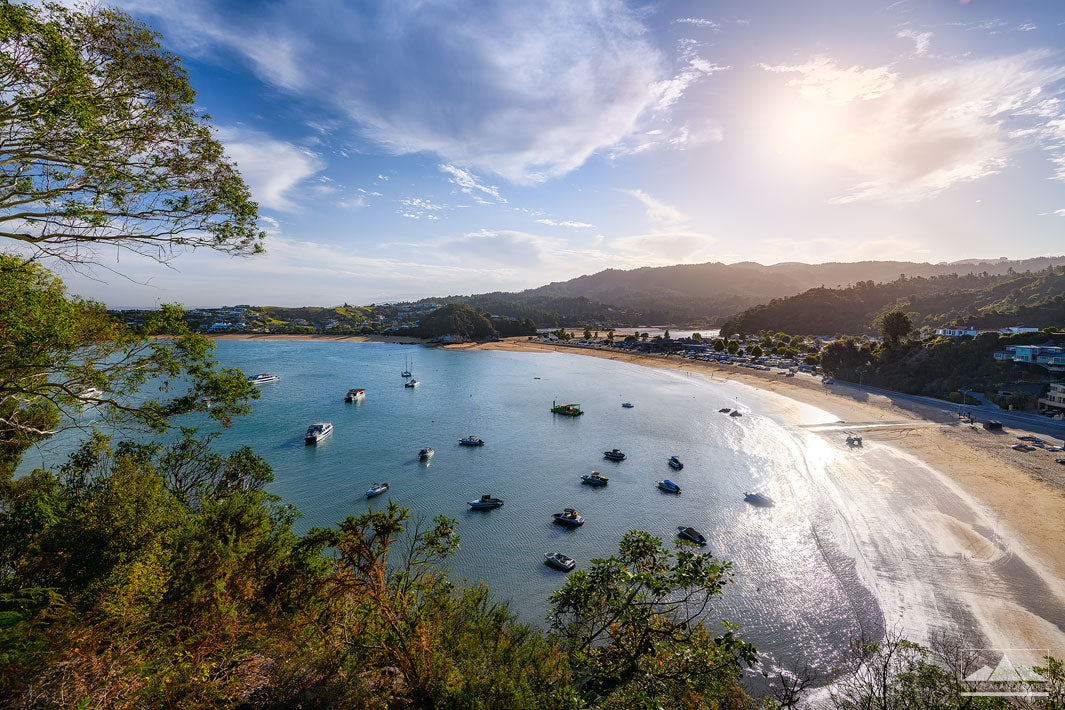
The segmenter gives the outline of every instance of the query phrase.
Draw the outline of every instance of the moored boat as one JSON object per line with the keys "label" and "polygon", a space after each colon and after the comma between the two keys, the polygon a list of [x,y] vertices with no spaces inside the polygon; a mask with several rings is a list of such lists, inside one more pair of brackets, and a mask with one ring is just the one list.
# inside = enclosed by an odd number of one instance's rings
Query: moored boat
{"label": "moored boat", "polygon": [[477,500],[468,501],[468,505],[472,508],[477,509],[484,509],[500,507],[504,504],[504,501],[498,498],[493,497],[489,494],[484,494]]}
{"label": "moored boat", "polygon": [[632,408],[635,406],[630,402],[623,402],[621,406],[624,408]]}
{"label": "moored boat", "polygon": [[570,571],[574,569],[576,564],[574,559],[560,552],[549,552],[544,554],[546,564],[562,571]]}
{"label": "moored boat", "polygon": [[681,462],[677,456],[671,456],[668,460],[669,466],[675,470],[680,470],[684,468],[684,464]]}
{"label": "moored boat", "polygon": [[757,492],[745,492],[745,501],[754,505],[766,507],[771,507],[775,505],[774,501],[769,497]]}
{"label": "moored boat", "polygon": [[434,449],[430,447],[425,447],[419,451],[418,455],[420,460],[427,460],[433,457],[435,453]]}
{"label": "moored boat", "polygon": [[555,522],[561,524],[573,527],[579,526],[584,524],[584,518],[574,509],[566,507],[562,513],[556,513],[552,516]]}
{"label": "moored boat", "polygon": [[861,435],[848,435],[846,438],[846,442],[848,446],[855,447],[863,447],[863,441]]}
{"label": "moored boat", "polygon": [[345,402],[354,402],[359,401],[365,398],[365,388],[351,388],[345,396]]}
{"label": "moored boat", "polygon": [[249,383],[256,385],[267,383],[276,382],[280,380],[280,377],[274,374],[268,373],[261,373],[247,378]]}
{"label": "moored boat", "polygon": [[366,491],[366,498],[370,498],[381,494],[389,490],[389,485],[386,481],[385,483],[376,484]]}
{"label": "moored boat", "polygon": [[460,445],[467,446],[483,446],[485,442],[477,437],[470,435],[459,440]]}
{"label": "moored boat", "polygon": [[666,479],[657,482],[657,486],[662,490],[666,492],[677,494],[681,493],[680,487],[676,484],[668,479]]}
{"label": "moored boat", "polygon": [[597,486],[602,486],[607,485],[609,478],[601,475],[598,471],[594,471],[589,474],[581,475],[582,483]]}
{"label": "moored boat", "polygon": [[307,431],[305,437],[305,444],[309,445],[318,443],[333,433],[333,425],[328,422],[318,422],[310,426]]}
{"label": "moored boat", "polygon": [[105,393],[101,388],[91,387],[84,390],[76,396],[80,399],[85,400],[98,399]]}
{"label": "moored boat", "polygon": [[706,544],[706,539],[703,535],[693,528],[684,526],[678,526],[678,537],[688,540],[702,546]]}
{"label": "moored boat", "polygon": [[609,451],[604,452],[603,456],[607,459],[615,461],[621,461],[625,459],[626,455],[616,448]]}
{"label": "moored boat", "polygon": [[420,382],[413,378],[404,383],[405,388],[414,388],[420,385]]}
{"label": "moored boat", "polygon": [[731,412],[731,408],[725,407],[720,409],[719,408],[719,413],[727,413]]}
{"label": "moored boat", "polygon": [[743,416],[741,412],[738,410],[732,410],[729,414],[730,417],[739,417]]}
{"label": "moored boat", "polygon": [[579,404],[575,403],[564,403],[560,404],[554,401],[551,410],[554,413],[569,416],[578,416],[583,414]]}

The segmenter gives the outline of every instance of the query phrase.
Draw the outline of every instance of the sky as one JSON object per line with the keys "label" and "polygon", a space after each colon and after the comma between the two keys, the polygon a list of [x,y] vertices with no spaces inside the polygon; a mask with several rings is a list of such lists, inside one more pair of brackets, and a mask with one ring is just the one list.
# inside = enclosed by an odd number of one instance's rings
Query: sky
{"label": "sky", "polygon": [[203,250],[182,255],[165,266],[126,255],[92,274],[64,273],[71,290],[120,308],[179,302],[191,307],[228,304],[313,305],[361,304],[532,287],[606,269],[714,261],[813,262],[883,259],[938,262],[981,257],[1021,258],[1065,254],[1065,2],[1020,0],[769,0],[625,2],[618,0],[451,0],[275,0],[249,3],[212,0],[118,0],[117,5],[161,31],[165,47],[183,58],[202,107],[258,200],[267,254],[236,259]]}

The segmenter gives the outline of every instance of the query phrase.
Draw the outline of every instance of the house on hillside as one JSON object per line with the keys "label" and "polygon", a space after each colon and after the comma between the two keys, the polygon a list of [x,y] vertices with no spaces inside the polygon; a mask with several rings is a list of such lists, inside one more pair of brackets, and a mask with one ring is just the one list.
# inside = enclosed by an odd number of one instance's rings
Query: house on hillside
{"label": "house on hillside", "polygon": [[983,333],[996,333],[1002,335],[1010,335],[1033,332],[1037,332],[1039,328],[1013,326],[996,329],[975,329],[971,324],[968,328],[964,328],[955,326],[950,327],[938,328],[934,331],[936,336],[950,337],[973,336],[979,335]]}
{"label": "house on hillside", "polygon": [[1061,412],[1065,412],[1065,382],[1050,383],[1048,392],[1042,397],[1038,399],[1039,406],[1043,408],[1057,410]]}
{"label": "house on hillside", "polygon": [[1008,345],[1005,350],[993,353],[995,360],[1016,362],[1033,364],[1043,367],[1052,372],[1065,372],[1065,346],[1048,345]]}

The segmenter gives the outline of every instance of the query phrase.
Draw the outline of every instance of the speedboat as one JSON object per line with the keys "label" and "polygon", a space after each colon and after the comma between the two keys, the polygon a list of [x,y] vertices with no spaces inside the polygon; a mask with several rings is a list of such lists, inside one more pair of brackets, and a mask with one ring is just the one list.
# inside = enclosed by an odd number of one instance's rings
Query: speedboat
{"label": "speedboat", "polygon": [[268,373],[261,373],[247,378],[249,383],[256,385],[267,383],[276,382],[280,380],[280,377],[276,375]]}
{"label": "speedboat", "polygon": [[666,492],[678,494],[681,492],[679,486],[673,482],[667,479],[657,482],[657,486],[662,490]]}
{"label": "speedboat", "polygon": [[574,560],[565,554],[558,552],[549,552],[544,554],[545,564],[556,568],[563,571],[570,571],[574,569],[576,564]]}
{"label": "speedboat", "polygon": [[320,422],[311,425],[308,429],[305,436],[305,445],[316,444],[333,433],[333,424],[326,422]]}
{"label": "speedboat", "polygon": [[620,405],[624,408],[632,408],[635,406],[630,402],[625,402]]}
{"label": "speedboat", "polygon": [[609,480],[608,477],[602,476],[599,472],[593,471],[592,473],[581,475],[582,483],[597,486],[606,486]]}
{"label": "speedboat", "polygon": [[460,445],[467,446],[483,446],[485,442],[477,437],[470,435],[459,440]]}
{"label": "speedboat", "polygon": [[720,414],[721,413],[729,413],[731,410],[731,408],[726,407],[718,410]]}
{"label": "speedboat", "polygon": [[386,481],[385,483],[376,484],[366,491],[366,498],[370,498],[381,494],[389,490],[389,485]]}
{"label": "speedboat", "polygon": [[355,402],[365,398],[365,389],[361,388],[351,388],[345,396],[345,402]]}
{"label": "speedboat", "polygon": [[739,417],[743,416],[741,412],[738,410],[734,410],[730,412],[729,416],[732,417]]}
{"label": "speedboat", "polygon": [[583,414],[579,404],[573,403],[566,403],[560,404],[554,401],[551,410],[554,413],[569,416],[578,416]]}
{"label": "speedboat", "polygon": [[604,458],[615,461],[621,461],[625,459],[626,455],[616,448],[609,451],[604,452]]}
{"label": "speedboat", "polygon": [[484,509],[500,507],[504,504],[503,500],[493,497],[489,494],[483,494],[480,499],[468,501],[468,505],[472,508],[477,509]]}
{"label": "speedboat", "polygon": [[405,382],[404,386],[408,388],[414,388],[420,385],[419,381],[415,379],[411,379]]}
{"label": "speedboat", "polygon": [[857,447],[863,447],[863,441],[861,435],[848,435],[846,438],[846,442],[848,446]]}
{"label": "speedboat", "polygon": [[678,526],[678,537],[688,540],[702,546],[706,544],[706,538],[694,528],[682,526]]}
{"label": "speedboat", "polygon": [[584,524],[584,518],[578,514],[577,510],[570,508],[565,508],[563,513],[555,513],[553,516],[554,521],[557,523],[574,527],[580,526]]}
{"label": "speedboat", "polygon": [[419,460],[427,460],[433,457],[435,451],[430,447],[425,447],[419,451]]}
{"label": "speedboat", "polygon": [[680,470],[684,468],[684,464],[681,462],[677,456],[671,456],[668,460],[669,466],[675,470]]}
{"label": "speedboat", "polygon": [[769,497],[757,492],[745,492],[745,501],[754,505],[766,507],[771,507],[775,505],[774,501]]}
{"label": "speedboat", "polygon": [[95,387],[91,387],[84,390],[77,395],[78,399],[87,400],[96,399],[100,397],[104,394],[103,390]]}

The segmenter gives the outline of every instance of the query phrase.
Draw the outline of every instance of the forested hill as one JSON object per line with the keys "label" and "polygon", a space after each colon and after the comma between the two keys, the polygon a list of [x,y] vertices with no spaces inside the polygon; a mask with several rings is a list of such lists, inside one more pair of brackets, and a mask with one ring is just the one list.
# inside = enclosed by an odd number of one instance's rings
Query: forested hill
{"label": "forested hill", "polygon": [[1065,268],[1055,266],[1035,273],[994,275],[989,273],[900,278],[887,283],[876,284],[871,281],[863,281],[846,288],[814,288],[797,295],[752,308],[726,321],[722,328],[723,333],[754,333],[764,329],[806,335],[843,335],[875,332],[874,319],[882,312],[897,308],[910,313],[915,328],[957,325],[991,329],[1014,325],[1034,327],[1061,326],[1065,321]]}
{"label": "forested hill", "polygon": [[712,263],[641,268],[627,271],[611,269],[563,282],[557,282],[515,294],[492,294],[516,300],[531,302],[560,298],[581,298],[637,314],[641,323],[716,323],[749,307],[796,294],[815,287],[842,288],[860,282],[884,282],[898,279],[903,274],[909,277],[930,277],[951,274],[985,274],[991,276],[1038,271],[1065,263],[1064,256],[1019,260],[973,260],[937,264],[894,261],[875,261],[813,264],[789,263],[766,265],[750,262],[732,264]]}

